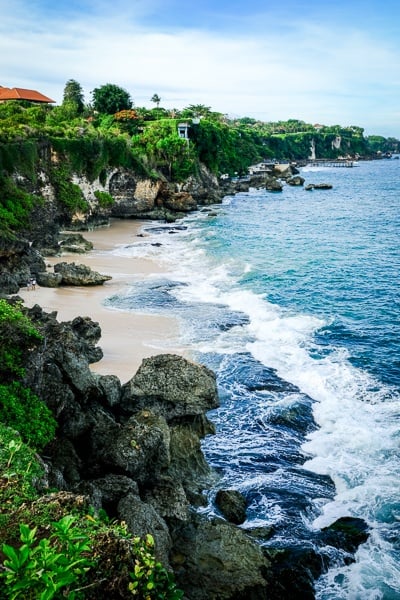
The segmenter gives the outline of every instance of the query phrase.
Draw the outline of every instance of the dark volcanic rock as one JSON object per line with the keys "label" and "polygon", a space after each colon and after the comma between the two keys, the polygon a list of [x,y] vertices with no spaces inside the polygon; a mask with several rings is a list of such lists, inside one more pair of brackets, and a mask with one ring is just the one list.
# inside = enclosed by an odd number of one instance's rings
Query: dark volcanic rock
{"label": "dark volcanic rock", "polygon": [[192,600],[238,600],[265,599],[269,598],[267,591],[267,580],[270,564],[259,546],[245,535],[240,529],[229,523],[216,519],[209,521],[195,516],[190,523],[185,526],[181,526],[172,532],[173,546],[170,556],[170,560],[175,572],[178,584],[185,592],[186,597]]}
{"label": "dark volcanic rock", "polygon": [[282,183],[275,178],[271,177],[267,179],[265,187],[267,191],[276,192],[281,192],[283,188]]}
{"label": "dark volcanic rock", "polygon": [[176,355],[165,354],[144,359],[137,372],[132,379],[123,386],[122,407],[128,412],[139,408],[150,409],[154,412],[164,416],[168,422],[179,417],[183,417],[201,415],[219,405],[215,373],[203,366],[198,365]]}
{"label": "dark volcanic rock", "polygon": [[303,177],[299,176],[295,176],[287,180],[287,184],[293,186],[301,186],[303,185],[305,180]]}
{"label": "dark volcanic rock", "polygon": [[216,504],[224,517],[230,522],[238,525],[243,523],[246,519],[246,500],[242,494],[235,490],[218,490],[216,497]]}
{"label": "dark volcanic rock", "polygon": [[322,529],[321,539],[327,544],[346,551],[353,554],[357,549],[359,545],[366,542],[369,536],[368,530],[368,526],[363,519],[352,517],[342,517],[326,528]]}
{"label": "dark volcanic rock", "polygon": [[85,239],[81,234],[77,233],[61,233],[59,237],[60,240],[59,243],[60,250],[64,252],[83,253],[87,252],[93,249],[93,243]]}
{"label": "dark volcanic rock", "polygon": [[46,287],[55,288],[60,285],[62,281],[62,277],[61,273],[45,272],[38,272],[36,278],[39,286]]}

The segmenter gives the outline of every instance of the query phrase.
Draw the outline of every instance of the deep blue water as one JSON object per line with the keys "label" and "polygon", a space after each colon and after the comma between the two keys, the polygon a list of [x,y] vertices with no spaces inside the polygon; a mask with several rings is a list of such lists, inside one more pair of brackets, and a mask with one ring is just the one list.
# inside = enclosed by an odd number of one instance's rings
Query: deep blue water
{"label": "deep blue water", "polygon": [[[222,406],[210,414],[218,433],[204,440],[204,453],[221,476],[216,488],[236,488],[245,494],[249,507],[244,528],[269,527],[272,536],[260,542],[272,546],[318,545],[316,533],[343,515],[362,517],[372,530],[369,541],[358,549],[355,563],[346,566],[344,556],[328,547],[319,546],[319,551],[330,557],[332,568],[316,583],[319,600],[400,600],[400,302],[399,298],[400,268],[400,159],[359,163],[355,168],[306,168],[301,171],[307,183],[328,182],[334,189],[308,191],[286,185],[280,194],[256,190],[226,198],[223,204],[212,207],[215,217],[206,209],[184,219],[177,228],[152,224],[145,227],[148,236],[128,247],[115,249],[117,255],[152,256],[164,264],[165,271],[135,281],[127,293],[109,299],[109,305],[118,309],[174,315],[180,320],[182,344],[194,359],[216,370]],[[211,490],[208,512],[215,513],[213,498],[216,490]]]}

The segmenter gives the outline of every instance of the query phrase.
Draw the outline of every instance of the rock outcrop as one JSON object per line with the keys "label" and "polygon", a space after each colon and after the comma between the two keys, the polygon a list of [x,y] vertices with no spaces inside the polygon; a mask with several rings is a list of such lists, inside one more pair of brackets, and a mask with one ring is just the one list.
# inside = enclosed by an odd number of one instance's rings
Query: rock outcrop
{"label": "rock outcrop", "polygon": [[62,276],[61,277],[60,285],[80,286],[102,285],[106,281],[107,281],[113,278],[107,275],[103,275],[91,269],[85,265],[78,265],[74,263],[61,262],[54,265],[54,273]]}

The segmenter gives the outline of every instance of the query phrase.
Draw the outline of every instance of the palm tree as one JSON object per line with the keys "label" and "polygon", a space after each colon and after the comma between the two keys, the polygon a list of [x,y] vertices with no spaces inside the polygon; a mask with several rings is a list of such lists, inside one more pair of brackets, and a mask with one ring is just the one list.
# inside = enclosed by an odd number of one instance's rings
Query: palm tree
{"label": "palm tree", "polygon": [[155,92],[150,100],[156,104],[157,108],[159,108],[159,105],[161,101],[161,98]]}

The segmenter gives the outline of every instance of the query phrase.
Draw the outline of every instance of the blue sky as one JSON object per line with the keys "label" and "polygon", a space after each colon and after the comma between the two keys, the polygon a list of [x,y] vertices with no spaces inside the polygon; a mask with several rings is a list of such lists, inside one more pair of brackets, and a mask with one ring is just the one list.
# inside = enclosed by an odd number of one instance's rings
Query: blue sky
{"label": "blue sky", "polygon": [[311,0],[229,0],[198,0],[194,3],[178,0],[0,0],[0,86],[34,88],[61,103],[65,82],[72,78],[81,83],[87,103],[91,101],[91,90],[106,83],[114,83],[128,90],[136,105],[151,107],[150,97],[156,92],[162,99],[161,106],[174,109],[200,103],[231,116],[248,116],[267,121],[296,118],[315,123],[363,126],[368,134],[400,137],[400,3],[390,0],[337,0],[333,3]]}

